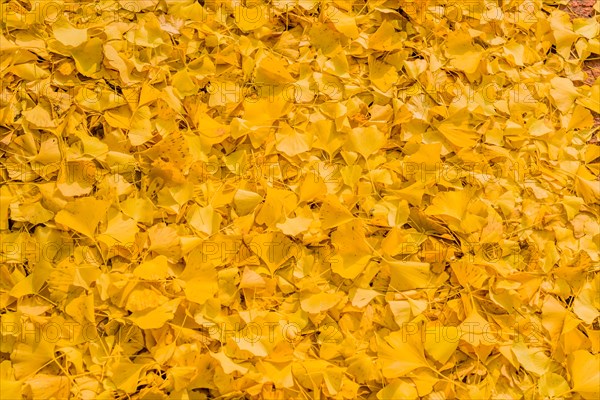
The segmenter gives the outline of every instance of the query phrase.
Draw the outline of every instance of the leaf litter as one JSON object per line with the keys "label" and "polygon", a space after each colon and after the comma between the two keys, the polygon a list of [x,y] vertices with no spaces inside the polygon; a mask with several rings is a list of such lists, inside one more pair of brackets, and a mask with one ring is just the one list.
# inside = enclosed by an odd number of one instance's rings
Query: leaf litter
{"label": "leaf litter", "polygon": [[2,4],[0,128],[1,345],[0,380],[2,398],[161,399],[305,399],[596,398],[600,397],[599,150],[600,78],[588,69],[600,55],[599,3],[585,5],[587,12],[569,15],[567,1],[350,1],[282,0],[274,1],[112,0],[82,3],[10,0]]}

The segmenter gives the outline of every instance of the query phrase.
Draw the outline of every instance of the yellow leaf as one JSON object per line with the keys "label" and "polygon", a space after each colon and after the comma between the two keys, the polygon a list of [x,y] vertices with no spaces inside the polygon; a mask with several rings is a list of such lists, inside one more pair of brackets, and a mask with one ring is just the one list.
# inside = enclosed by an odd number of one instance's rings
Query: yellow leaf
{"label": "yellow leaf", "polygon": [[30,204],[21,204],[16,208],[11,208],[11,219],[15,221],[27,221],[33,224],[39,224],[44,223],[50,220],[54,217],[54,213],[50,211],[43,207],[41,203],[38,202]]}
{"label": "yellow leaf", "polygon": [[340,40],[341,34],[329,28],[329,26],[320,22],[316,22],[311,25],[309,33],[310,41],[314,43],[315,47],[321,50],[324,55],[331,56],[341,49]]}
{"label": "yellow leaf", "polygon": [[118,364],[111,369],[112,375],[111,380],[115,387],[127,393],[134,393],[137,389],[141,373],[147,366],[143,364],[138,364],[127,361],[120,361]]}
{"label": "yellow leaf", "polygon": [[312,146],[312,135],[309,133],[305,133],[297,130],[291,127],[287,123],[282,123],[276,134],[277,145],[276,149],[292,157],[310,150]]}
{"label": "yellow leaf", "polygon": [[54,128],[57,126],[55,121],[53,118],[51,113],[48,108],[38,104],[33,108],[29,110],[23,111],[23,115],[27,121],[37,128]]}
{"label": "yellow leaf", "polygon": [[282,84],[294,82],[295,80],[289,72],[288,72],[286,67],[287,63],[283,60],[270,53],[268,53],[258,62],[255,73],[255,81],[259,83],[263,83]]}
{"label": "yellow leaf", "polygon": [[169,272],[168,261],[167,257],[163,255],[160,255],[148,261],[146,261],[141,264],[134,269],[134,275],[140,278],[148,280],[158,280],[165,279],[169,276]]}
{"label": "yellow leaf", "polygon": [[[68,377],[64,376],[57,376],[40,373],[24,381],[24,384],[28,387],[33,398],[37,399],[42,398],[65,398],[69,396],[71,383]],[[3,387],[3,398],[4,396],[4,389]]]}
{"label": "yellow leaf", "polygon": [[331,195],[324,200],[320,210],[321,224],[322,229],[327,230],[341,225],[354,219],[354,216],[350,213],[346,207],[344,207],[336,197]]}
{"label": "yellow leaf", "polygon": [[[42,367],[55,358],[54,352],[55,348],[55,343],[45,340],[40,340],[41,335],[36,339],[35,335],[31,335],[25,342],[18,342],[11,353],[10,358],[12,362],[16,379],[20,380],[27,377],[30,377],[39,371]],[[23,329],[35,329],[32,325]]]}
{"label": "yellow leaf", "polygon": [[234,198],[234,205],[237,212],[240,216],[246,215],[250,213],[255,210],[258,205],[263,201],[263,197],[258,194],[258,193],[251,191],[240,189],[235,192]]}
{"label": "yellow leaf", "polygon": [[450,143],[459,147],[469,147],[475,145],[478,136],[474,130],[469,124],[470,118],[468,110],[464,109],[444,120],[436,127]]}
{"label": "yellow leaf", "polygon": [[425,211],[426,214],[431,215],[441,215],[451,217],[459,221],[464,218],[470,203],[473,199],[471,191],[467,190],[459,190],[455,191],[445,192],[439,194],[433,199],[431,204]]}
{"label": "yellow leaf", "polygon": [[297,205],[297,199],[295,193],[287,190],[268,187],[265,201],[256,215],[256,222],[260,224],[264,224],[269,227],[274,227],[276,223],[283,222],[283,217],[287,216]]}
{"label": "yellow leaf", "polygon": [[391,65],[381,61],[379,61],[374,58],[369,58],[369,76],[370,80],[373,85],[380,90],[385,92],[389,90],[397,83],[398,79],[398,73],[395,67]]}
{"label": "yellow leaf", "polygon": [[587,324],[592,324],[594,320],[600,317],[600,275],[596,275],[592,282],[586,282],[573,302],[573,312]]}
{"label": "yellow leaf", "polygon": [[83,296],[83,295],[77,297],[67,304],[64,310],[70,315],[77,321],[82,324],[88,323],[95,323],[94,308],[94,299],[93,295]]}
{"label": "yellow leaf", "polygon": [[375,126],[371,126],[367,128],[358,127],[352,130],[349,136],[350,140],[350,149],[359,153],[366,159],[367,159],[383,147],[386,142],[386,135]]}
{"label": "yellow leaf", "polygon": [[522,343],[517,343],[512,346],[512,351],[523,368],[539,376],[547,372],[550,365],[550,359],[545,354],[543,348],[531,348]]}
{"label": "yellow leaf", "polygon": [[250,250],[260,258],[265,263],[272,274],[285,263],[288,259],[297,254],[295,245],[289,238],[280,232],[270,232],[267,233],[256,235],[249,244]]}
{"label": "yellow leaf", "polygon": [[383,400],[394,399],[413,400],[419,398],[418,392],[413,383],[408,380],[404,379],[398,379],[387,385],[377,393],[377,399]]}
{"label": "yellow leaf", "polygon": [[433,323],[427,325],[424,346],[426,352],[437,361],[444,365],[457,349],[461,335],[460,328],[455,326],[444,326],[437,323]]}
{"label": "yellow leaf", "polygon": [[99,38],[95,37],[85,41],[83,44],[70,51],[74,60],[78,71],[82,74],[88,77],[94,77],[101,69],[103,57],[103,41]]}
{"label": "yellow leaf", "polygon": [[210,355],[218,361],[226,374],[230,374],[234,372],[238,372],[242,374],[246,374],[248,372],[248,368],[236,363],[228,356],[222,351],[216,352],[218,353],[209,352]]}
{"label": "yellow leaf", "polygon": [[213,208],[213,207],[209,205],[205,207],[193,206],[188,209],[187,219],[190,226],[200,232],[202,232],[209,236],[219,231],[222,218]]}
{"label": "yellow leaf", "polygon": [[451,60],[450,63],[453,67],[468,74],[472,74],[476,72],[485,53],[481,47],[472,43],[472,38],[467,34],[463,32],[453,32],[448,35],[447,39],[447,45],[445,48],[446,53]]}
{"label": "yellow leaf", "polygon": [[539,390],[541,395],[550,397],[551,398],[559,398],[563,396],[571,390],[566,380],[561,376],[555,373],[549,372],[540,377],[538,385]]}
{"label": "yellow leaf", "polygon": [[[568,111],[573,105],[576,99],[580,96],[572,81],[570,79],[559,77],[555,77],[550,80],[551,86],[550,95],[559,110],[564,113]],[[586,103],[591,105],[591,102]]]}
{"label": "yellow leaf", "polygon": [[83,108],[92,111],[103,112],[107,110],[125,105],[126,103],[125,99],[117,93],[108,89],[103,85],[83,85],[76,88],[75,102]]}
{"label": "yellow leaf", "polygon": [[182,299],[180,298],[175,298],[154,308],[141,311],[135,311],[127,318],[133,322],[136,325],[142,329],[156,329],[160,328],[168,321],[172,319],[178,306]]}
{"label": "yellow leaf", "polygon": [[[203,304],[215,295],[219,291],[219,287],[217,271],[213,263],[208,260],[209,247],[210,242],[206,242],[203,246],[195,249],[188,255],[186,268],[179,278],[184,284],[184,292],[187,299],[198,304]],[[223,258],[223,252],[221,248],[217,248],[216,258]]]}
{"label": "yellow leaf", "polygon": [[52,24],[52,28],[54,36],[59,42],[66,46],[77,47],[86,42],[88,39],[87,29],[80,29],[76,28],[69,23],[65,18],[60,18]]}
{"label": "yellow leaf", "polygon": [[359,35],[359,31],[354,17],[333,6],[328,8],[328,14],[332,16],[331,19],[335,27],[338,31],[346,36],[351,39],[356,39]]}
{"label": "yellow leaf", "polygon": [[72,202],[68,203],[65,209],[59,211],[54,218],[56,222],[64,225],[73,230],[92,238],[99,222],[106,216],[106,212],[110,206],[110,202],[87,197],[79,198]]}
{"label": "yellow leaf", "polygon": [[392,332],[382,340],[378,340],[378,361],[381,363],[383,376],[389,379],[401,377],[416,369],[429,366],[425,358],[421,341],[415,334],[411,334],[401,330]]}
{"label": "yellow leaf", "polygon": [[[600,79],[596,79],[595,83],[591,87],[589,94],[584,97],[578,97],[577,103],[593,111],[598,114],[600,114]],[[572,98],[574,95],[571,95]]]}
{"label": "yellow leaf", "polygon": [[172,83],[174,88],[180,93],[182,97],[193,95],[198,91],[198,88],[192,79],[190,75],[187,70],[183,69],[175,74],[172,78]]}
{"label": "yellow leaf", "polygon": [[305,311],[309,313],[316,314],[326,311],[334,307],[342,300],[343,294],[339,293],[309,293],[301,296],[300,307]]}
{"label": "yellow leaf", "polygon": [[369,48],[376,50],[383,51],[390,51],[402,48],[402,40],[400,34],[395,31],[394,27],[388,20],[384,20],[379,27],[376,32],[370,35],[368,43]]}
{"label": "yellow leaf", "polygon": [[258,288],[265,287],[266,281],[261,275],[250,269],[246,267],[243,272],[240,283],[240,288]]}
{"label": "yellow leaf", "polygon": [[431,284],[432,276],[429,263],[406,261],[396,261],[392,259],[384,259],[384,263],[390,268],[391,281],[390,282],[390,290],[403,291],[426,287]]}
{"label": "yellow leaf", "polygon": [[128,41],[144,47],[155,48],[166,43],[162,36],[167,34],[162,29],[158,20],[158,19],[154,13],[139,13],[137,16],[138,23],[134,29],[130,30],[125,34]]}
{"label": "yellow leaf", "polygon": [[257,3],[248,3],[249,7],[239,5],[234,8],[235,9],[234,16],[236,24],[242,31],[249,32],[258,29],[267,23],[269,19],[268,16],[271,5],[265,4]]}
{"label": "yellow leaf", "polygon": [[356,220],[352,220],[340,226],[331,236],[331,241],[336,250],[334,257],[331,258],[332,267],[332,271],[347,279],[355,279],[360,273],[364,271],[367,265],[373,256],[372,251],[365,239],[365,230],[360,221]]}
{"label": "yellow leaf", "polygon": [[572,383],[572,389],[580,394],[585,399],[594,399],[600,397],[600,370],[597,365],[600,365],[600,354],[592,354],[586,350],[577,350],[567,356],[567,364]]}
{"label": "yellow leaf", "polygon": [[111,209],[108,215],[108,224],[106,229],[97,239],[105,243],[111,248],[117,244],[122,244],[130,245],[135,243],[136,234],[140,231],[137,224],[134,220],[126,216],[121,212]]}
{"label": "yellow leaf", "polygon": [[298,216],[294,218],[287,218],[285,222],[276,224],[277,228],[281,229],[284,234],[290,236],[296,236],[308,230],[314,221],[310,212],[304,214],[297,212]]}

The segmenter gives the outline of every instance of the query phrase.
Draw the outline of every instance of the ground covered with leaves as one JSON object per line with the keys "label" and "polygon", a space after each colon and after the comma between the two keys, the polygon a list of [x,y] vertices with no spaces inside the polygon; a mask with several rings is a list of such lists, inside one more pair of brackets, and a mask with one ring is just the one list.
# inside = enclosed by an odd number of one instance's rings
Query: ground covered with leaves
{"label": "ground covered with leaves", "polygon": [[600,48],[600,4],[585,0],[576,2],[531,0],[330,0],[108,0],[96,1],[6,0],[0,6],[0,166],[0,386],[2,399],[434,399],[597,399],[600,395],[599,145],[600,80],[596,71]]}

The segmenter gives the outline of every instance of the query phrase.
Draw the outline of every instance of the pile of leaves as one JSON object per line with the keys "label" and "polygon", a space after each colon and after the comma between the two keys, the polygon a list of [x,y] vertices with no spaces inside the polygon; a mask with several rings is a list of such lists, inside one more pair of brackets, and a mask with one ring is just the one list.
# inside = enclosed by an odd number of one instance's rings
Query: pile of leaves
{"label": "pile of leaves", "polygon": [[565,9],[566,1],[318,0],[115,0],[89,1],[9,0],[1,3],[0,190],[0,386],[2,399],[41,398],[122,399],[441,399],[598,398],[600,391],[599,147],[594,143],[600,109],[600,80],[584,72],[584,62],[600,56],[599,4],[590,18],[572,18]]}

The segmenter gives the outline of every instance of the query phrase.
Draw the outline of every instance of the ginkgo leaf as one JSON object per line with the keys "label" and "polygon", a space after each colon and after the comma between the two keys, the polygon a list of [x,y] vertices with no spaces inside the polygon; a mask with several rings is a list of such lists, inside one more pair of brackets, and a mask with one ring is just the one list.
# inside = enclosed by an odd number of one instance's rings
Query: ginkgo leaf
{"label": "ginkgo leaf", "polygon": [[266,280],[259,274],[249,268],[245,268],[242,275],[240,283],[240,288],[258,288],[266,286]]}
{"label": "ginkgo leaf", "polygon": [[544,353],[543,349],[528,348],[524,344],[520,343],[513,346],[512,350],[522,367],[531,372],[539,376],[548,371],[550,360]]}
{"label": "ginkgo leaf", "polygon": [[80,73],[89,77],[93,77],[96,73],[100,71],[103,57],[103,43],[101,39],[94,37],[84,42],[79,46],[70,51],[71,52],[77,68]]}
{"label": "ginkgo leaf", "polygon": [[173,86],[183,97],[192,95],[197,92],[198,88],[194,82],[191,78],[190,74],[185,70],[181,70],[174,75],[172,79]]}
{"label": "ginkgo leaf", "polygon": [[340,203],[338,199],[332,196],[328,196],[323,203],[321,207],[320,214],[322,221],[321,225],[323,229],[328,229],[339,226],[354,219],[354,216]]}
{"label": "ginkgo leaf", "polygon": [[579,96],[579,93],[573,84],[572,81],[566,78],[555,77],[551,79],[551,87],[550,94],[560,111],[566,112],[574,103]]}
{"label": "ginkgo leaf", "polygon": [[24,342],[18,342],[11,353],[10,358],[12,362],[16,379],[20,380],[27,377],[30,377],[34,374],[47,363],[52,361],[54,358],[55,343],[50,342],[46,340],[41,340],[35,342],[35,336]]}
{"label": "ginkgo leaf", "polygon": [[65,308],[65,312],[81,323],[85,323],[85,321],[93,323],[95,322],[94,311],[94,300],[93,296],[79,296],[67,304]]}
{"label": "ginkgo leaf", "polygon": [[328,13],[334,15],[332,21],[336,29],[337,30],[342,33],[349,38],[354,39],[358,37],[360,32],[357,27],[355,17],[352,16],[337,8],[333,6],[328,9]]}
{"label": "ginkgo leaf", "polygon": [[336,253],[331,259],[332,267],[332,271],[347,279],[355,279],[360,273],[364,271],[366,266],[373,256],[371,249],[366,241],[364,228],[358,220],[353,220],[340,226],[331,236],[332,243],[336,248]]}
{"label": "ginkgo leaf", "polygon": [[200,270],[195,278],[187,280],[185,287],[186,298],[195,303],[203,304],[218,292],[218,286],[215,281],[217,276],[215,271],[207,268]]}
{"label": "ginkgo leaf", "polygon": [[88,197],[78,199],[71,203],[69,203],[65,209],[58,212],[55,217],[55,221],[66,226],[71,229],[81,233],[93,239],[94,233],[99,223],[105,216],[107,211],[110,206],[110,202],[96,199]]}
{"label": "ginkgo leaf", "polygon": [[600,360],[600,355],[596,354],[592,354],[586,350],[578,350],[568,355],[567,361],[571,376],[572,386],[573,390],[577,392],[587,399],[591,399],[597,397],[600,392],[600,372],[597,367]]}
{"label": "ginkgo leaf", "polygon": [[[23,382],[14,380],[10,381],[9,380],[1,379],[0,384],[2,387],[4,397],[5,396],[8,398],[18,398],[22,397],[22,392]],[[10,362],[6,360],[5,362]]]}
{"label": "ginkgo leaf", "polygon": [[129,361],[121,361],[112,370],[111,382],[115,385],[115,387],[127,393],[134,393],[137,389],[141,373],[148,365],[133,363]]}
{"label": "ginkgo leaf", "polygon": [[291,257],[296,255],[295,249],[292,242],[286,236],[279,232],[272,232],[255,236],[249,244],[251,251],[263,261],[267,266],[269,270],[273,273],[285,262]]}
{"label": "ginkgo leaf", "polygon": [[112,209],[108,216],[108,223],[106,229],[102,234],[98,236],[98,240],[102,241],[111,247],[118,243],[121,244],[131,244],[135,242],[136,235],[139,231],[137,224],[133,219],[126,216],[122,213]]}
{"label": "ginkgo leaf", "polygon": [[58,398],[68,396],[71,382],[69,381],[68,377],[43,374],[37,374],[37,375],[28,379],[24,382],[30,390],[33,397],[36,398],[50,397],[50,398],[54,397]]}
{"label": "ginkgo leaf", "polygon": [[263,197],[257,193],[242,189],[238,189],[234,197],[234,204],[237,211],[239,215],[246,215],[251,212],[263,201]]}
{"label": "ginkgo leaf", "polygon": [[573,305],[573,312],[580,318],[587,323],[591,324],[594,320],[600,316],[600,300],[598,300],[600,292],[600,278],[597,274],[595,278],[592,282],[586,282],[582,288],[579,294],[575,299]]}
{"label": "ginkgo leaf", "polygon": [[460,111],[439,123],[437,128],[449,142],[458,147],[468,147],[472,146],[476,143],[477,135],[475,131],[469,126],[468,112],[465,109]]}
{"label": "ginkgo leaf", "polygon": [[459,344],[459,340],[461,332],[459,327],[451,326],[442,326],[438,324],[434,324],[431,326],[426,326],[427,333],[424,344],[425,351],[438,362],[445,364],[455,352]]}
{"label": "ginkgo leaf", "polygon": [[426,214],[431,215],[442,215],[452,217],[458,220],[462,220],[464,217],[468,207],[473,198],[471,194],[467,189],[463,191],[454,191],[441,193],[434,198],[430,206],[425,211]]}
{"label": "ginkgo leaf", "polygon": [[235,363],[231,358],[227,356],[224,352],[220,351],[221,352],[214,353],[210,352],[209,354],[218,361],[226,374],[230,374],[233,372],[238,372],[244,374],[248,372],[248,368],[244,367],[239,364]]}
{"label": "ginkgo leaf", "polygon": [[370,35],[368,43],[369,48],[376,50],[385,51],[390,51],[402,48],[402,42],[399,34],[395,30],[393,25],[388,21],[384,20],[376,32]]}
{"label": "ginkgo leaf", "polygon": [[50,220],[54,217],[54,213],[45,208],[44,208],[42,204],[38,202],[39,203],[27,204],[22,204],[16,209],[11,208],[11,219],[18,221],[27,221],[33,224],[39,224],[44,223]]}
{"label": "ginkgo leaf", "polygon": [[210,235],[218,231],[222,220],[222,217],[214,210],[212,206],[209,205],[205,207],[191,207],[188,211],[188,219],[190,226],[191,226],[198,231]]}
{"label": "ginkgo leaf", "polygon": [[77,47],[82,44],[88,40],[88,34],[87,29],[80,29],[76,28],[69,23],[65,18],[61,18],[53,23],[52,27],[53,33],[55,38],[64,45],[72,47]]}
{"label": "ginkgo leaf", "polygon": [[352,299],[352,305],[356,307],[363,307],[376,297],[380,295],[380,293],[374,290],[358,288],[350,292]]}
{"label": "ginkgo leaf", "polygon": [[136,325],[142,329],[156,329],[160,328],[168,321],[172,319],[177,308],[182,298],[175,298],[154,308],[141,311],[135,311],[127,318],[133,322]]}
{"label": "ginkgo leaf", "polygon": [[383,91],[387,91],[391,89],[393,85],[397,83],[398,77],[398,73],[395,67],[389,64],[372,59],[369,64],[370,79],[373,84],[379,89]]}
{"label": "ginkgo leaf", "polygon": [[[600,113],[600,100],[597,99],[600,97],[600,80],[596,79],[595,83],[592,86],[589,95],[582,97],[578,97],[577,102],[587,108],[597,113]],[[575,96],[572,93],[571,97]]]}
{"label": "ginkgo leaf", "polygon": [[468,74],[473,74],[478,68],[481,61],[485,54],[482,50],[480,46],[472,43],[472,37],[463,32],[456,32],[448,35],[448,45],[446,49],[446,53],[451,59],[451,64],[453,67],[463,71]]}
{"label": "ginkgo leaf", "polygon": [[88,194],[92,191],[96,178],[97,169],[93,162],[69,162],[61,168],[57,182],[57,187],[64,196],[80,196]]}
{"label": "ginkgo leaf", "polygon": [[386,142],[386,138],[384,133],[374,126],[371,126],[367,128],[354,128],[351,132],[349,137],[350,139],[350,149],[359,153],[366,159],[380,149]]}
{"label": "ginkgo leaf", "polygon": [[285,61],[272,54],[266,54],[258,64],[255,72],[256,76],[255,78],[257,82],[265,82],[283,84],[293,82],[294,79],[286,68]]}
{"label": "ginkgo leaf", "polygon": [[570,391],[570,388],[566,380],[561,376],[555,373],[547,373],[540,377],[538,384],[540,393],[544,396],[555,397],[559,397]]}
{"label": "ginkgo leaf", "polygon": [[286,235],[295,236],[303,232],[307,231],[314,221],[312,217],[311,217],[301,215],[294,218],[287,218],[285,222],[276,224],[277,228],[281,229],[282,232]]}
{"label": "ginkgo leaf", "polygon": [[398,379],[389,384],[377,393],[377,398],[381,400],[392,399],[401,399],[412,400],[420,398],[414,384],[406,380],[402,379]]}
{"label": "ginkgo leaf", "polygon": [[294,156],[307,151],[312,147],[312,138],[310,134],[299,132],[286,124],[282,124],[276,135],[277,143],[276,148],[289,156]]}
{"label": "ginkgo leaf", "polygon": [[52,116],[51,112],[48,108],[39,104],[32,108],[33,109],[23,111],[23,115],[27,121],[31,123],[34,127],[41,128],[52,128],[56,127],[56,123]]}
{"label": "ginkgo leaf", "polygon": [[151,260],[146,261],[137,266],[133,272],[135,276],[148,280],[158,280],[167,278],[169,276],[168,265],[168,261],[167,257],[163,255],[159,255],[159,256]]}
{"label": "ginkgo leaf", "polygon": [[391,278],[390,285],[390,289],[400,291],[427,287],[431,283],[432,277],[429,263],[405,261],[397,261],[390,259],[384,259],[385,264],[389,266]]}
{"label": "ginkgo leaf", "polygon": [[330,309],[340,302],[343,296],[339,293],[311,293],[303,296],[300,303],[303,310],[310,313],[316,314]]}
{"label": "ginkgo leaf", "polygon": [[378,355],[384,377],[388,378],[395,378],[403,376],[416,369],[429,366],[423,352],[423,348],[421,342],[415,339],[415,335],[410,335],[405,332],[396,331],[391,333],[386,337],[378,341]]}

